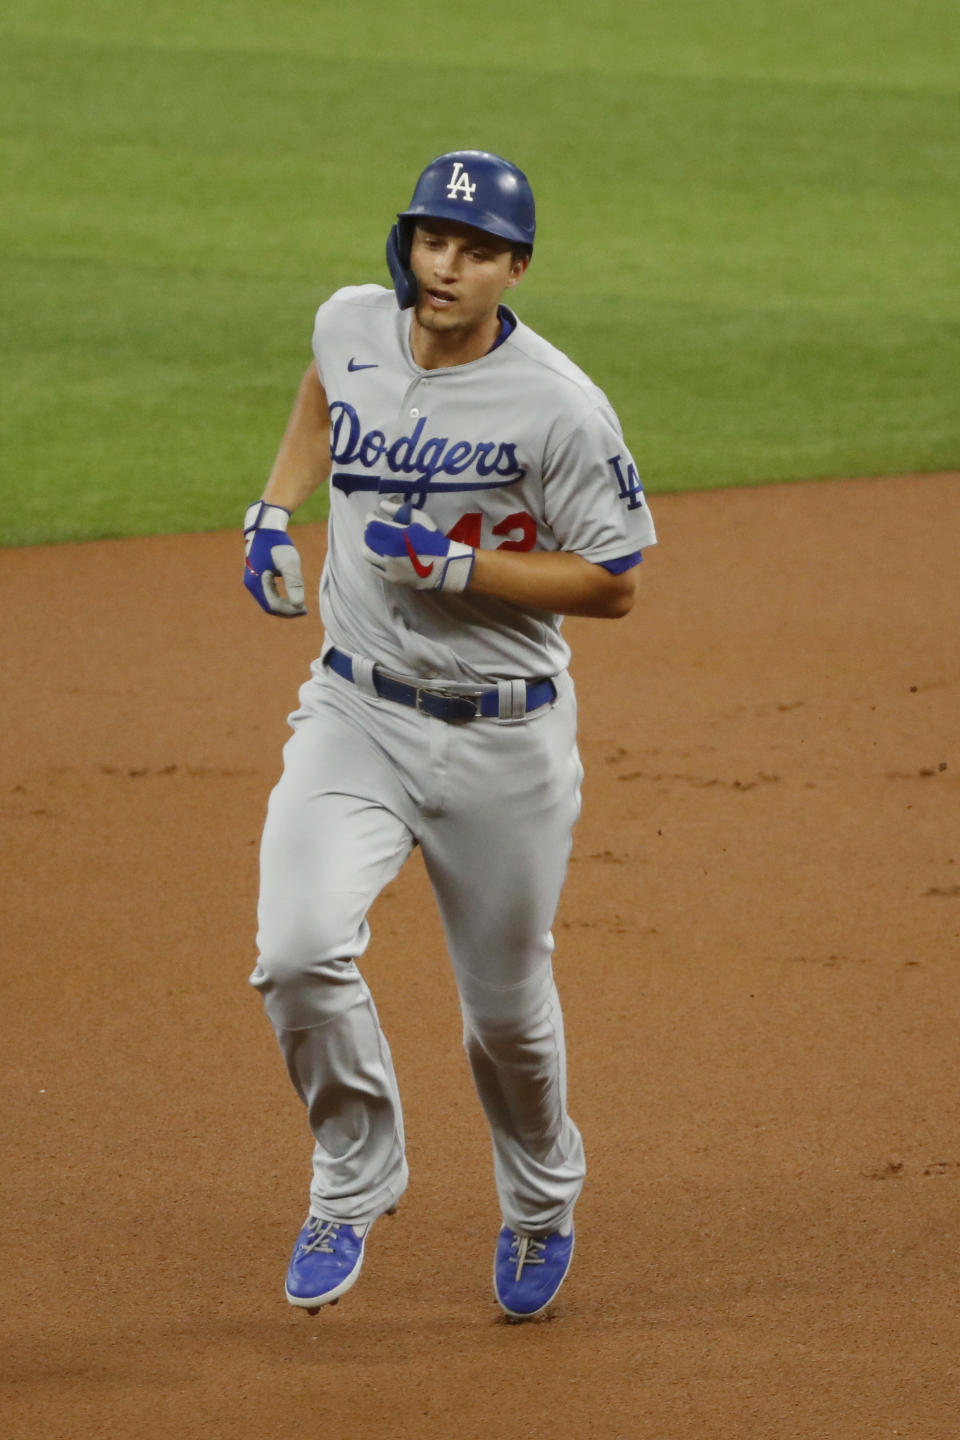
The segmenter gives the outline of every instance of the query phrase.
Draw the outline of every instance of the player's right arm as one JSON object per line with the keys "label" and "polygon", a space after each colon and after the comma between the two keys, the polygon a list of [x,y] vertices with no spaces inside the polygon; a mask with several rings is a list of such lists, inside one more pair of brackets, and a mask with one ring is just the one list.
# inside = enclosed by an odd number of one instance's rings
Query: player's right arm
{"label": "player's right arm", "polygon": [[326,394],[315,365],[312,360],[300,385],[292,411],[262,498],[265,503],[279,506],[292,514],[328,477],[331,468],[329,439],[330,417]]}
{"label": "player's right arm", "polygon": [[304,376],[262,498],[249,507],[244,524],[246,551],[244,584],[264,610],[271,614],[291,618],[306,614],[301,559],[287,533],[288,518],[327,479],[330,470],[329,409],[326,395],[315,365],[311,362]]}

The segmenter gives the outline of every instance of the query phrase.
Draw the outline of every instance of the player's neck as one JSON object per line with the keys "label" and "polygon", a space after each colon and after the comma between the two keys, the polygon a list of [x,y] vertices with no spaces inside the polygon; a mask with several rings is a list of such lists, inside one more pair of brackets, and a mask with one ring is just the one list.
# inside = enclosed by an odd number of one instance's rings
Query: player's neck
{"label": "player's neck", "polygon": [[470,363],[488,353],[497,339],[500,329],[499,313],[495,311],[470,330],[435,331],[423,326],[414,310],[411,317],[410,343],[413,359],[419,367],[426,370],[444,368]]}

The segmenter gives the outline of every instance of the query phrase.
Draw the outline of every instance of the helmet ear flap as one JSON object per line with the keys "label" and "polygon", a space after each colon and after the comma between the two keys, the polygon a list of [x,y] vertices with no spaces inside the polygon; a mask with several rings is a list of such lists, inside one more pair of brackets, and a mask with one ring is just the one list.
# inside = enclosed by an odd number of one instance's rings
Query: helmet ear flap
{"label": "helmet ear flap", "polygon": [[400,310],[409,308],[415,304],[418,292],[417,282],[410,267],[410,239],[409,226],[399,220],[390,230],[386,245],[386,255],[387,263],[393,282]]}

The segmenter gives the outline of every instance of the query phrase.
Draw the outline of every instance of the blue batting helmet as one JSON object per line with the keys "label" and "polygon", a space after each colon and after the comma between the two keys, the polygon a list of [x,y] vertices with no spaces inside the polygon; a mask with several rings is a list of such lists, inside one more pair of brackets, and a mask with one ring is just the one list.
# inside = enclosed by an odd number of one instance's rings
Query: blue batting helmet
{"label": "blue batting helmet", "polygon": [[410,269],[410,249],[414,226],[419,218],[441,218],[459,221],[514,244],[526,246],[532,251],[536,227],[534,198],[527,177],[514,165],[500,156],[484,151],[466,150],[446,153],[433,160],[419,177],[408,209],[399,214],[387,240],[387,260],[401,309],[408,308],[416,301],[417,285]]}

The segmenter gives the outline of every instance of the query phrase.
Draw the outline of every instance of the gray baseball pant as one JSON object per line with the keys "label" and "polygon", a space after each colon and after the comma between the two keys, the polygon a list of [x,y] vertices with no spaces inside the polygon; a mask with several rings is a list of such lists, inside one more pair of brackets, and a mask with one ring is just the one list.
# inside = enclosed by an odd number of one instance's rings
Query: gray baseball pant
{"label": "gray baseball pant", "polygon": [[441,918],[462,1010],[464,1043],[492,1139],[495,1177],[504,1222],[521,1231],[540,1233],[563,1227],[579,1196],[585,1174],[582,1139],[566,1108],[566,1064],[562,1015],[552,970],[552,925],[568,863],[573,826],[579,813],[582,770],[576,744],[576,703],[569,675],[557,677],[557,701],[521,721],[478,720],[454,725],[368,694],[318,666],[301,691],[284,754],[283,774],[271,795],[262,841],[257,965],[250,979],[262,996],[293,1084],[306,1107],[314,1144],[310,1213],[328,1220],[368,1224],[397,1202],[408,1181],[401,1105],[392,1059],[371,995],[355,963],[369,945],[368,909],[419,843]]}

